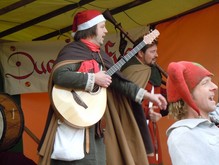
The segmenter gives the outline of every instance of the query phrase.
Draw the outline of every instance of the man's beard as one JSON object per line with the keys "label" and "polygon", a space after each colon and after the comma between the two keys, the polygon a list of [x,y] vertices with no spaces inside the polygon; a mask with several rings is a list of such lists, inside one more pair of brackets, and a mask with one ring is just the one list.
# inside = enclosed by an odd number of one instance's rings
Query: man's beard
{"label": "man's beard", "polygon": [[156,62],[154,62],[152,61],[149,65],[149,66],[153,67],[151,66],[156,66]]}

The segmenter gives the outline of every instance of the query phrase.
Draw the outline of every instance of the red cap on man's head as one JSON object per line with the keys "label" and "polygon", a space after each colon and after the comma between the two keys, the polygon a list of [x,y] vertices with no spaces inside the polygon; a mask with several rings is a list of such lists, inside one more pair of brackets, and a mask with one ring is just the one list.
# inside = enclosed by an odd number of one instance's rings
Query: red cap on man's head
{"label": "red cap on man's head", "polygon": [[106,20],[100,11],[96,10],[84,10],[86,11],[79,12],[75,15],[72,28],[73,33],[75,33],[77,31],[85,30],[92,27],[97,24],[101,22],[106,21]]}
{"label": "red cap on man's head", "polygon": [[167,70],[168,74],[167,83],[167,98],[168,102],[176,102],[180,100],[181,99],[183,100],[190,106],[200,115],[200,112],[192,97],[190,93],[199,83],[204,77],[209,76],[213,76],[213,74],[206,69],[204,67],[197,63],[185,61],[182,61],[178,62],[174,62],[170,63]]}

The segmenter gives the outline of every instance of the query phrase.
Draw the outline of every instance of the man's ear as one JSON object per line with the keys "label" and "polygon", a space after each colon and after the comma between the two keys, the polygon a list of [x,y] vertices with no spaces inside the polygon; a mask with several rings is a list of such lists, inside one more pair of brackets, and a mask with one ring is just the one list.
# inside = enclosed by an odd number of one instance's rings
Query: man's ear
{"label": "man's ear", "polygon": [[140,50],[137,54],[137,56],[139,59],[143,59],[144,55],[143,51]]}

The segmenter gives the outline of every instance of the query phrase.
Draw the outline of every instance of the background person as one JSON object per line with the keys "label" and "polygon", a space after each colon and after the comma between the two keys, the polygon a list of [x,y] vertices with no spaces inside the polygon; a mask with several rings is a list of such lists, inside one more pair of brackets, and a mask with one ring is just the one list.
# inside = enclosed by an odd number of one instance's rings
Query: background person
{"label": "background person", "polygon": [[[148,44],[141,49],[135,56],[122,67],[122,71],[126,78],[132,81],[137,84],[151,93],[161,94],[166,96],[166,90],[162,86],[162,76],[160,72],[156,66],[156,62],[158,57],[157,48],[158,41],[154,40],[151,44]],[[161,147],[158,128],[157,127],[157,122],[164,116],[168,115],[168,110],[162,110],[151,102],[145,99],[142,103],[143,110],[145,115],[148,121],[149,131],[147,128],[148,144],[151,149],[147,152],[150,165],[151,164],[162,164],[162,158]],[[136,47],[139,43],[143,41],[144,35],[136,40],[133,47]],[[137,106],[140,106],[133,103],[133,108],[134,114]],[[138,123],[143,125],[146,121],[143,121],[144,123]]]}
{"label": "background person", "polygon": [[173,62],[169,64],[167,72],[168,72],[167,85],[167,93],[169,105],[169,112],[174,118],[178,120],[167,130],[168,141],[167,141],[169,152],[171,159],[173,165],[217,165],[219,161],[219,130],[217,126],[210,121],[209,114],[214,111],[216,107],[216,103],[214,100],[218,87],[213,83],[211,79],[213,74],[206,69],[204,67],[197,63],[185,61],[181,61],[179,62]]}

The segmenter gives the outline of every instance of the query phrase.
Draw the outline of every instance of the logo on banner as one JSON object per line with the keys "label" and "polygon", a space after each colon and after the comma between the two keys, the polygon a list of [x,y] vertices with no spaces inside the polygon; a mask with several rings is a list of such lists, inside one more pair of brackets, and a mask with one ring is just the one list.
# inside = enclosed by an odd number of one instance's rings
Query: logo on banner
{"label": "logo on banner", "polygon": [[[59,52],[67,43],[63,41],[47,42],[49,41],[36,41],[32,42],[16,42],[4,43],[0,45],[2,53],[1,57],[1,63],[3,72],[4,80],[4,91],[12,95],[16,94],[29,93],[47,92],[48,88],[48,79],[52,69],[55,60]],[[118,48],[117,42],[113,42],[109,39],[104,46],[105,52],[117,63],[119,55],[117,52]]]}

